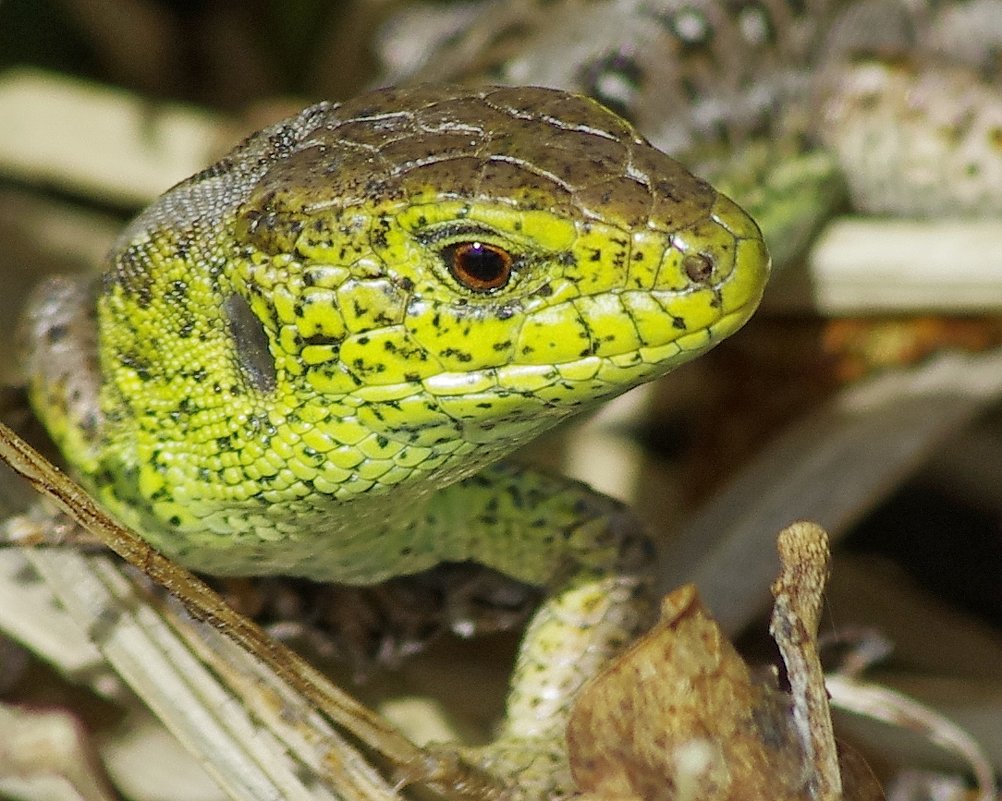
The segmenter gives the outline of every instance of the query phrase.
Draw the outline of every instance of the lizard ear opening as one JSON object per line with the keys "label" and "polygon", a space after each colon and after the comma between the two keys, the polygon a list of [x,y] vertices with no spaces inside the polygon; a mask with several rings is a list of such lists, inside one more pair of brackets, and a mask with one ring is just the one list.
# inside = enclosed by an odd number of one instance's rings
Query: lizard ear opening
{"label": "lizard ear opening", "polygon": [[225,300],[223,307],[233,339],[237,360],[241,371],[250,385],[261,393],[271,393],[276,387],[276,374],[274,360],[269,347],[269,339],[262,322],[253,311],[246,299],[239,295],[233,294]]}

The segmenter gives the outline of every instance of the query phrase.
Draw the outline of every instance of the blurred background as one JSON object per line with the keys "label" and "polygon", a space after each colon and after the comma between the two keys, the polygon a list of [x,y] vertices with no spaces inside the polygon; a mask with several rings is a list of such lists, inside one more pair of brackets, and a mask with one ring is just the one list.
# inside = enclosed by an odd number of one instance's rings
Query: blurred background
{"label": "blurred background", "polygon": [[[853,641],[859,629],[877,630],[894,648],[868,675],[938,707],[976,737],[998,770],[1002,765],[1002,394],[1002,215],[892,220],[860,211],[853,195],[825,183],[825,216],[785,264],[760,313],[746,329],[706,358],[589,421],[561,431],[523,456],[570,472],[632,502],[665,542],[665,588],[694,576],[747,654],[762,661],[775,660],[765,633],[769,578],[775,570],[770,540],[781,525],[803,516],[821,520],[839,542],[824,629]],[[0,0],[0,261],[3,377],[10,386],[20,381],[13,329],[26,294],[45,274],[95,269],[120,225],[163,190],[217,158],[243,136],[316,100],[346,98],[379,83],[435,74],[428,55],[465,47],[494,4],[473,2],[197,0]],[[967,767],[915,735],[847,719],[847,730],[877,767],[892,777],[918,770],[959,780],[934,798],[963,798]],[[8,640],[0,649],[0,700],[80,708],[80,692]],[[525,1],[504,44],[507,59],[548,17]],[[446,638],[418,661],[424,686],[467,645]],[[898,238],[924,243],[903,268],[881,267],[881,244]],[[932,241],[949,242],[924,287],[911,291]],[[83,717],[98,730],[115,718],[115,710],[90,707]],[[897,281],[912,294],[898,305],[870,301],[895,292]],[[1002,103],[997,74],[985,69],[985,91]],[[502,636],[485,662],[513,646]],[[485,67],[470,62],[470,80],[483,78]],[[476,713],[485,720],[499,707],[496,701]],[[996,158],[1002,159],[1002,127],[998,127]],[[828,268],[835,254],[850,266]],[[623,15],[643,4],[622,3]],[[465,75],[453,64],[450,79]]]}

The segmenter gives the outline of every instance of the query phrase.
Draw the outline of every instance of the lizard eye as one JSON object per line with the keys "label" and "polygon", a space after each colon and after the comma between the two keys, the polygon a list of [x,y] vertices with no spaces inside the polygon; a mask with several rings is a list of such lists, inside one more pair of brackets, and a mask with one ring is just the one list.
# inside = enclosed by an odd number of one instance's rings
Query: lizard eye
{"label": "lizard eye", "polygon": [[493,245],[477,241],[453,244],[443,249],[442,255],[451,274],[461,285],[475,292],[486,292],[504,287],[511,277],[514,259],[508,251]]}
{"label": "lizard eye", "polygon": [[269,393],[275,389],[276,381],[275,365],[269,346],[268,336],[261,321],[251,308],[246,299],[238,295],[232,295],[226,299],[223,305],[233,339],[238,363],[242,372],[252,386],[262,393]]}

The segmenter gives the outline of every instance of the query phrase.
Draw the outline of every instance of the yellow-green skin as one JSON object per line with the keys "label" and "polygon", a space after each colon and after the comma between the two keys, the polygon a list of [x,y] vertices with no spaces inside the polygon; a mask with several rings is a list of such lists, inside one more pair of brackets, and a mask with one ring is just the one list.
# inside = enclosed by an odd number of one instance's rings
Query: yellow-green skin
{"label": "yellow-green skin", "polygon": [[[758,304],[770,264],[757,226],[737,206],[642,140],[629,125],[590,100],[552,90],[422,87],[373,93],[340,105],[320,104],[252,137],[213,167],[172,189],[130,225],[114,248],[101,284],[86,291],[63,283],[43,294],[29,315],[33,401],[72,466],[104,505],[166,553],[192,568],[215,574],[283,574],[367,584],[448,561],[475,560],[549,590],[523,644],[501,741],[486,762],[531,784],[532,770],[503,754],[543,754],[537,743],[560,741],[568,698],[640,624],[651,553],[646,538],[621,507],[573,482],[494,464],[508,452],[569,415],[692,360],[741,326]],[[503,248],[515,257],[508,284],[491,291],[471,291],[450,272],[443,250],[472,240]]]}

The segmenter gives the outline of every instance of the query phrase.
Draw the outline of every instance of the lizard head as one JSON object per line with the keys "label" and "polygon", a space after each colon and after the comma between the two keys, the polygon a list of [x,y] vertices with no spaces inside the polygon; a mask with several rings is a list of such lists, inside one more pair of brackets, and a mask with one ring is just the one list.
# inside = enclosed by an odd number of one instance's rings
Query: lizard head
{"label": "lizard head", "polygon": [[245,499],[350,498],[406,483],[429,491],[467,475],[581,408],[670,371],[739,328],[758,304],[770,264],[758,227],[736,205],[644,141],[628,124],[589,99],[545,89],[421,87],[372,93],[339,105],[321,104],[252,137],[218,164],[170,191],[126,230],[114,252],[99,304],[107,473],[123,475],[171,526],[186,522],[199,503],[237,504]]}
{"label": "lizard head", "polygon": [[735,205],[640,138],[626,123],[589,99],[544,89],[451,90],[426,89],[382,92],[343,105],[300,143],[298,151],[269,168],[238,212],[235,238],[243,248],[234,270],[234,286],[267,332],[267,354],[244,361],[273,363],[276,381],[293,392],[339,399],[359,395],[358,413],[374,431],[408,443],[511,441],[523,427],[532,434],[582,405],[609,397],[693,358],[741,325],[758,302],[769,264],[757,227]]}

